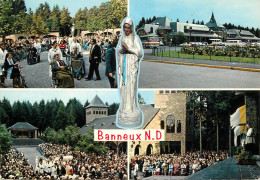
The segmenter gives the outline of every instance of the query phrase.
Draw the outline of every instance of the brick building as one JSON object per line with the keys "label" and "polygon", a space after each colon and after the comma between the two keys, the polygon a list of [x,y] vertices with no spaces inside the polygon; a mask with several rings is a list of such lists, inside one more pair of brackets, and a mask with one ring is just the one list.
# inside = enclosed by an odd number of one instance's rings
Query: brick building
{"label": "brick building", "polygon": [[132,157],[136,154],[145,155],[153,154],[176,153],[184,153],[190,150],[192,145],[193,123],[193,118],[189,115],[190,110],[187,109],[187,102],[190,100],[185,92],[177,92],[173,90],[155,90],[155,101],[154,108],[159,110],[158,111],[155,116],[148,122],[143,127],[143,129],[165,129],[165,141],[152,141],[148,142],[144,141],[134,141],[130,142],[130,149],[129,156]]}

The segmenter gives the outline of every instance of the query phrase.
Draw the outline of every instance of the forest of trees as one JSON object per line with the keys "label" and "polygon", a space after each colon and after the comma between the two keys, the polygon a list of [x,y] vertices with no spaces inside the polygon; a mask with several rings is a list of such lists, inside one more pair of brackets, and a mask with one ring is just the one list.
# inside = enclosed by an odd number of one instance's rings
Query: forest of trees
{"label": "forest of trees", "polygon": [[72,26],[74,23],[75,33],[78,34],[83,30],[88,30],[92,32],[99,30],[104,30],[108,28],[112,28],[113,29],[119,27],[127,12],[127,0],[123,0],[119,1],[115,0],[111,0],[107,2],[101,4],[99,7],[95,6],[89,9],[89,10],[85,7],[79,9],[75,15],[75,17],[71,17],[70,13],[68,8],[63,7],[61,8],[57,5],[51,8],[47,2],[43,3],[40,3],[34,13],[31,9],[27,9],[24,0],[0,0],[0,37],[3,37],[3,39],[8,35],[12,34],[21,33],[27,35],[32,35],[37,36],[48,33],[52,31],[56,31],[60,32],[61,36],[70,35]]}
{"label": "forest of trees", "polygon": [[[0,100],[0,124],[6,124],[7,128],[13,125],[17,122],[28,122],[38,128],[41,133],[48,127],[55,129],[55,130],[64,129],[69,125],[74,125],[78,127],[82,127],[85,123],[86,120],[85,107],[89,105],[89,103],[87,100],[84,105],[78,100],[74,98],[69,100],[66,106],[63,101],[55,99],[50,101],[46,101],[42,100],[39,102],[34,102],[33,104],[28,101],[16,101],[12,105],[8,99],[4,98],[3,100]],[[106,103],[109,107],[108,111],[109,115],[115,114],[119,106],[118,102],[110,105]]]}
{"label": "forest of trees", "polygon": [[[200,144],[200,133],[199,135],[200,127],[200,120],[202,125],[202,144],[203,150],[217,150],[217,143],[218,143],[220,149],[228,149],[229,141],[228,142],[229,132],[230,115],[234,113],[239,106],[245,105],[244,99],[235,99],[235,91],[204,91],[192,92],[192,91],[187,93],[190,98],[190,100],[187,105],[187,109],[192,109],[192,111],[189,111],[190,115],[194,115],[194,141],[193,139],[195,149],[199,150]],[[218,135],[219,141],[217,142],[217,137]]]}

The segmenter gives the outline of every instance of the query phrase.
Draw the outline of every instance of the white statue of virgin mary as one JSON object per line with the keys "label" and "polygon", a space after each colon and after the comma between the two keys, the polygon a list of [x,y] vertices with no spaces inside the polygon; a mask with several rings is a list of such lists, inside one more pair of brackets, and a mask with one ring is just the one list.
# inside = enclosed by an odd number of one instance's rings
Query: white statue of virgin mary
{"label": "white statue of virgin mary", "polygon": [[140,128],[143,123],[143,114],[139,107],[138,102],[137,96],[138,82],[139,68],[139,64],[143,56],[143,51],[141,42],[135,32],[133,21],[130,17],[126,17],[122,24],[122,31],[120,39],[117,48],[117,53],[116,60],[117,58],[118,81],[118,86],[120,94],[121,99],[121,103],[119,109],[117,113],[117,120],[116,122],[118,127],[126,129]]}

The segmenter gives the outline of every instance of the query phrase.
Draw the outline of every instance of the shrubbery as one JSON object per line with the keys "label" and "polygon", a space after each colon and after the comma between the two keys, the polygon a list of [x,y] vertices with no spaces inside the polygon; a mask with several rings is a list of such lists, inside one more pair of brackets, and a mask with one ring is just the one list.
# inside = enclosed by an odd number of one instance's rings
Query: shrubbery
{"label": "shrubbery", "polygon": [[89,153],[95,152],[96,153],[103,153],[107,151],[107,147],[103,146],[100,142],[95,142],[94,139],[94,129],[93,127],[88,130],[86,135],[82,135],[79,128],[75,125],[74,126],[70,125],[71,126],[67,126],[64,130],[62,129],[57,130],[59,131],[55,131],[53,128],[47,127],[43,134],[40,138],[49,143],[58,144],[62,145],[65,144],[70,146],[72,150],[77,150]]}
{"label": "shrubbery", "polygon": [[244,47],[226,47],[218,48],[215,46],[204,46],[206,47],[194,46],[190,47],[186,46],[182,47],[181,52],[181,53],[186,54],[204,55],[209,56],[224,56],[241,57],[256,58],[260,58],[260,47],[255,45],[247,45]]}

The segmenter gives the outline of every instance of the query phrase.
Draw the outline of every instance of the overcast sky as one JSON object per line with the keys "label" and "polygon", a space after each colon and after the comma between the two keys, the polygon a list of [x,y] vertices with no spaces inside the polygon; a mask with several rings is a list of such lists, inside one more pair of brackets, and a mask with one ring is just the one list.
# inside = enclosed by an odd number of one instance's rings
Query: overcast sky
{"label": "overcast sky", "polygon": [[139,23],[142,17],[148,18],[153,16],[162,17],[166,16],[170,19],[174,21],[179,17],[180,22],[186,22],[187,20],[191,23],[193,19],[200,21],[203,20],[205,23],[209,21],[213,11],[217,21],[222,24],[231,22],[232,24],[257,28],[260,28],[260,13],[259,9],[260,5],[260,0],[130,0],[130,15],[134,20],[135,24]]}
{"label": "overcast sky", "polygon": [[[20,101],[29,101],[32,103],[36,102],[34,101],[40,102],[43,98],[45,101],[50,100],[57,98],[58,100],[62,100],[65,104],[66,103],[70,100],[69,99],[75,98],[79,100],[80,100],[83,106],[87,99],[90,103],[96,94],[101,98],[101,99],[104,103],[108,101],[108,104],[117,103],[119,103],[119,95],[117,90],[112,90],[108,89],[104,90],[79,89],[66,89],[62,90],[56,89],[30,89],[22,90],[24,89],[14,90],[9,89],[7,90],[2,90],[1,88],[0,93],[0,100],[4,98],[4,97],[10,101],[12,103],[19,100]],[[154,104],[154,91],[152,90],[140,90],[139,92],[144,99],[147,104]]]}

